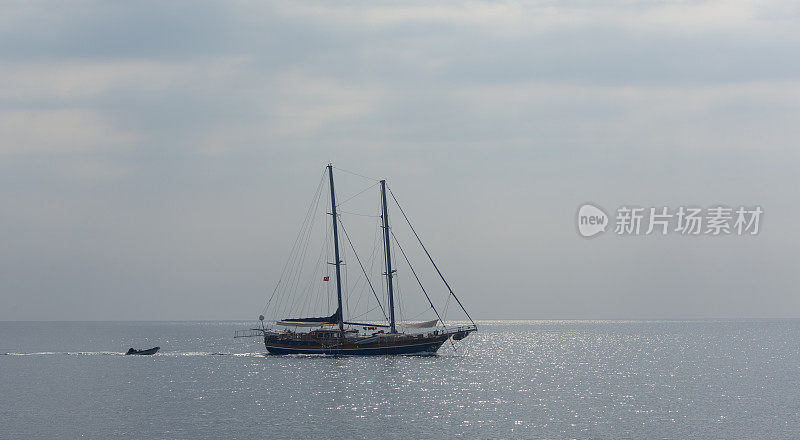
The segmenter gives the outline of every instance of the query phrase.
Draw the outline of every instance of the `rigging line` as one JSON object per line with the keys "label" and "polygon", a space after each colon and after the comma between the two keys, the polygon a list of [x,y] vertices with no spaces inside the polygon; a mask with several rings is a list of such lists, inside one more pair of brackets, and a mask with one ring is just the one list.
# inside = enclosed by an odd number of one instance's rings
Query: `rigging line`
{"label": "rigging line", "polygon": [[443,314],[446,319],[447,315],[449,308],[450,296],[448,295],[444,310]]}
{"label": "rigging line", "polygon": [[412,317],[408,318],[408,322],[420,319],[420,317],[428,311],[428,309],[426,309],[418,313]]}
{"label": "rigging line", "polygon": [[[381,221],[379,218],[375,223],[372,250],[372,254],[370,258],[370,272],[374,273],[377,268],[378,277],[380,278],[383,271],[383,265],[386,259],[377,257],[378,251],[384,247],[379,241],[379,234],[382,238],[381,229]],[[381,293],[380,297],[384,299],[384,304],[388,304],[388,297],[386,293],[386,283],[380,283]],[[386,322],[388,323],[390,319],[386,318]],[[376,269],[376,261],[378,266]]]}
{"label": "rigging line", "polygon": [[[305,288],[297,293],[303,294],[306,298],[305,302],[304,302],[297,313],[303,313],[310,310],[311,300],[314,292],[312,289],[319,284],[314,282],[318,279],[316,271],[321,269],[321,264],[323,260],[325,249],[323,245],[312,271],[312,275]],[[314,302],[319,305],[319,300]],[[315,300],[319,299],[317,294]],[[319,293],[317,289],[317,293]]]}
{"label": "rigging line", "polygon": [[365,295],[367,285],[366,281],[366,277],[363,279],[359,278],[356,283],[352,291],[354,292],[358,290],[359,294],[355,304],[354,309],[357,310],[361,300]]}
{"label": "rigging line", "polygon": [[[296,238],[280,276],[279,282],[269,300],[262,311],[262,315],[265,314],[274,296],[279,290],[281,282],[285,279],[290,280],[293,278],[293,269],[288,269],[291,267],[291,263],[296,259],[299,248],[306,234],[306,229],[308,226],[312,215],[313,207],[317,205],[323,185],[325,174],[323,173],[314,196],[310,204],[305,217],[303,221],[299,232]],[[283,295],[281,292],[279,299],[282,299]]]}
{"label": "rigging line", "polygon": [[[349,266],[346,261],[346,253],[344,248],[342,247],[340,254],[341,262],[341,266],[343,266],[341,273],[342,273],[343,285],[342,290],[343,306],[346,310],[346,316],[350,317],[350,309],[349,300],[350,294],[348,271]],[[345,312],[343,309],[343,318]]]}
{"label": "rigging line", "polygon": [[356,213],[352,212],[344,211],[337,209],[337,213],[342,213],[352,215],[360,216],[365,217],[369,217],[380,218],[380,216],[378,215],[364,214],[360,213]]}
{"label": "rigging line", "polygon": [[[371,254],[369,258],[370,264],[370,268],[369,273],[375,273],[375,264],[377,259],[376,256],[378,249],[379,241],[378,243],[378,238],[380,230],[380,220],[375,222],[375,226],[373,236],[373,241]],[[378,268],[378,273],[381,274],[380,268]],[[381,283],[382,288],[384,283]],[[386,322],[389,321],[387,317]]]}
{"label": "rigging line", "polygon": [[[337,290],[337,279],[340,274],[336,272],[334,263],[336,259],[334,253],[333,233],[332,230],[333,226],[331,222],[326,221],[325,239],[327,275],[329,276],[329,282],[326,284],[327,306],[326,311],[330,311],[332,307],[337,307],[337,308],[333,310],[338,310]],[[328,210],[330,195],[326,192],[325,196],[326,200],[324,203],[326,216],[327,220]]]}
{"label": "rigging line", "polygon": [[[311,241],[310,239],[312,235],[314,226],[317,218],[316,214],[319,209],[319,203],[317,206],[312,217],[306,239],[306,241],[303,246],[298,263],[298,269],[293,281],[292,290],[296,293],[300,285],[301,279],[304,273],[305,263],[308,253],[308,251]],[[299,297],[295,294],[289,306],[289,314],[293,313],[295,305]]]}
{"label": "rigging line", "polygon": [[361,289],[361,280],[359,277],[359,279],[354,286],[352,290],[354,292],[358,291],[361,294],[359,294],[355,303],[353,307],[354,310],[358,310],[358,307],[363,296],[364,292],[365,289]]}
{"label": "rigging line", "polygon": [[[268,307],[276,293],[282,281],[289,263],[291,259],[291,255],[297,243],[300,238],[301,234],[299,233],[295,239],[294,243],[290,252],[290,258],[287,259],[281,272],[281,276],[265,306],[262,310],[262,315],[265,314]],[[323,172],[315,194],[307,211],[306,218],[300,228],[301,233],[304,228],[310,212],[312,206],[316,204],[315,202],[318,198],[321,190],[325,175],[325,172]]]}
{"label": "rigging line", "polygon": [[351,200],[355,198],[378,185],[378,183],[375,183],[352,196],[348,198],[341,202],[337,203],[337,208]]}
{"label": "rigging line", "polygon": [[[321,309],[327,312],[329,308],[329,303],[325,301],[326,293],[326,287],[325,285],[329,282],[322,282],[318,287],[316,294],[316,299],[317,309]],[[324,316],[324,311],[322,314],[316,316]]]}
{"label": "rigging line", "polygon": [[439,318],[438,313],[435,308],[430,298],[422,284],[416,272],[411,264],[409,259],[403,249],[395,235],[393,231],[390,231],[395,243],[400,250],[412,273],[417,281],[419,285],[430,305],[434,310]]}
{"label": "rigging line", "polygon": [[298,249],[298,253],[295,257],[296,270],[292,274],[289,280],[291,284],[287,284],[287,297],[289,292],[295,292],[291,297],[291,301],[286,305],[288,309],[284,308],[283,312],[290,315],[294,313],[295,306],[299,298],[296,293],[298,289],[305,270],[305,262],[308,255],[308,250],[311,243],[311,238],[314,232],[314,228],[316,223],[320,206],[321,196],[323,185],[320,189],[320,193],[317,198],[316,203],[310,213],[311,216],[305,232],[305,236],[301,241]]}
{"label": "rigging line", "polygon": [[[400,320],[404,320],[405,315],[404,302],[404,292],[401,286],[401,279],[398,265],[396,263],[395,268],[395,274],[394,281],[395,291],[394,289],[396,303]],[[390,240],[390,251],[393,257],[393,261],[397,262],[396,254]],[[390,232],[393,230],[389,227]]]}
{"label": "rigging line", "polygon": [[[328,258],[330,254],[330,242],[331,230],[330,230],[332,226],[329,223],[326,227],[325,244],[324,243],[325,251],[325,274],[330,281],[330,264],[327,264]],[[326,306],[326,310],[330,310],[331,290],[330,286],[331,282],[327,282],[325,286],[325,293],[327,302]]]}
{"label": "rigging line", "polygon": [[423,249],[436,270],[438,274],[448,289],[451,295],[455,298],[459,305],[466,315],[470,320],[473,326],[476,326],[474,321],[464,307],[453,291],[449,284],[444,277],[438,267],[435,263],[432,257],[422,242],[420,237],[416,232],[407,216],[403,210],[393,192],[389,189],[391,195],[403,216]]}
{"label": "rigging line", "polygon": [[343,232],[348,241],[359,264],[366,278],[371,290],[377,301],[385,318],[388,320],[386,313],[378,297],[362,263],[355,250],[351,240],[348,233],[347,233],[342,221],[339,218],[339,223],[342,227]]}
{"label": "rigging line", "polygon": [[[318,265],[312,275],[312,279],[316,280],[316,282],[312,282],[308,289],[308,293],[306,296],[307,300],[306,304],[304,304],[302,309],[304,312],[312,309],[316,304],[316,308],[319,309],[322,302],[322,297],[321,292],[324,287],[324,282],[321,281],[322,279],[323,270],[322,265]],[[319,259],[318,262],[319,263],[325,260]],[[316,316],[314,315],[304,315],[307,316]],[[319,317],[323,315],[315,315]],[[322,250],[324,251],[324,245]]]}
{"label": "rigging line", "polygon": [[298,242],[298,246],[294,249],[289,271],[287,281],[283,289],[283,295],[278,304],[278,310],[280,314],[291,314],[294,304],[297,299],[297,295],[290,295],[289,291],[293,293],[303,269],[303,263],[314,227],[324,184],[324,173],[313,204],[309,208],[305,225]]}
{"label": "rigging line", "polygon": [[305,287],[301,289],[299,289],[302,286],[298,285],[298,290],[296,292],[303,294],[310,292],[314,285],[315,285],[314,281],[316,280],[316,271],[321,268],[325,250],[324,244],[323,246],[320,246],[320,250],[317,258],[311,270],[313,275],[308,281],[304,283]]}
{"label": "rigging line", "polygon": [[377,182],[379,182],[379,180],[357,173],[334,166],[333,168],[334,168],[340,171],[350,174],[360,177]]}
{"label": "rigging line", "polygon": [[[375,310],[379,306],[376,306],[371,309],[365,312],[360,315],[352,317],[351,319],[354,321],[366,316],[367,315],[371,312]],[[380,304],[379,305],[380,307]]]}

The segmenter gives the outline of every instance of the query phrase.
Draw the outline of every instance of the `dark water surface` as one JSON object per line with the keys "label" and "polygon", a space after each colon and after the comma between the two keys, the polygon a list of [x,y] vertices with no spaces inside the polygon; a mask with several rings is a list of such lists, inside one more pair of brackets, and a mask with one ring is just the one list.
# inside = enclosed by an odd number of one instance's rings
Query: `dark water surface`
{"label": "dark water surface", "polygon": [[[171,438],[189,439],[256,438],[400,438],[409,440],[428,438],[800,438],[800,320],[746,321],[479,321],[479,331],[460,342],[457,354],[446,344],[437,357],[397,357],[343,358],[263,355],[264,347],[256,340],[233,340],[233,330],[249,327],[247,322],[170,322],[58,323],[0,322],[0,439],[79,438]],[[129,347],[146,348],[159,345],[163,352],[151,357],[121,356]]]}

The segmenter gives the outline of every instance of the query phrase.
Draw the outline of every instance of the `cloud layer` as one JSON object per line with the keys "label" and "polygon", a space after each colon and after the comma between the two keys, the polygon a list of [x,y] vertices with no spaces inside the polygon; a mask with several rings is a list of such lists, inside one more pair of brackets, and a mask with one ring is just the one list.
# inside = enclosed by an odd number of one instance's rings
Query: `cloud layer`
{"label": "cloud layer", "polygon": [[[408,200],[463,296],[488,318],[602,318],[738,316],[795,316],[798,254],[796,169],[800,163],[800,59],[793,55],[800,41],[800,7],[789,1],[543,1],[347,2],[236,1],[107,3],[90,0],[67,4],[38,1],[3,4],[0,24],[0,227],[7,235],[0,253],[0,319],[133,319],[146,312],[152,319],[240,318],[256,312],[273,283],[319,173],[328,161],[366,174],[387,177]],[[574,210],[587,199],[609,208],[620,205],[761,204],[766,210],[763,234],[748,240],[617,239],[608,236],[587,243],[574,231]],[[503,302],[487,299],[488,292],[503,292]]]}

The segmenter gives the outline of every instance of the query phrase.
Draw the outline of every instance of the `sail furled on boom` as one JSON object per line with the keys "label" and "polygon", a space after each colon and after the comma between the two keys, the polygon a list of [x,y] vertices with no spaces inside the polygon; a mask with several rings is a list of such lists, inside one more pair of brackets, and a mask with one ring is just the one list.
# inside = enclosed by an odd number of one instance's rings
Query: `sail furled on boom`
{"label": "sail furled on boom", "polygon": [[280,325],[297,326],[317,326],[329,323],[334,324],[334,323],[338,324],[342,318],[342,310],[340,306],[335,313],[327,317],[294,318],[284,319],[278,322]]}
{"label": "sail furled on boom", "polygon": [[439,321],[439,318],[433,320],[420,322],[411,322],[399,323],[400,327],[411,328],[431,328],[436,326]]}

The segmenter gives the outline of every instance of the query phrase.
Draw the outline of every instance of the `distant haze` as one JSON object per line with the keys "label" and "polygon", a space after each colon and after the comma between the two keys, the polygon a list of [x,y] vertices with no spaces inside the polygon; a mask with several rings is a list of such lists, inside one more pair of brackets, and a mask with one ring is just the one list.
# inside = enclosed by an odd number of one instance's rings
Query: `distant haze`
{"label": "distant haze", "polygon": [[[0,12],[0,320],[139,320],[250,319],[256,317],[273,288],[326,163],[388,180],[451,284],[475,319],[800,317],[800,188],[800,6],[795,1],[734,1],[388,2],[354,1],[87,2],[5,2]],[[761,234],[750,237],[618,237],[609,232],[587,240],[576,233],[575,214],[586,201],[613,212],[618,206],[762,205]]]}

